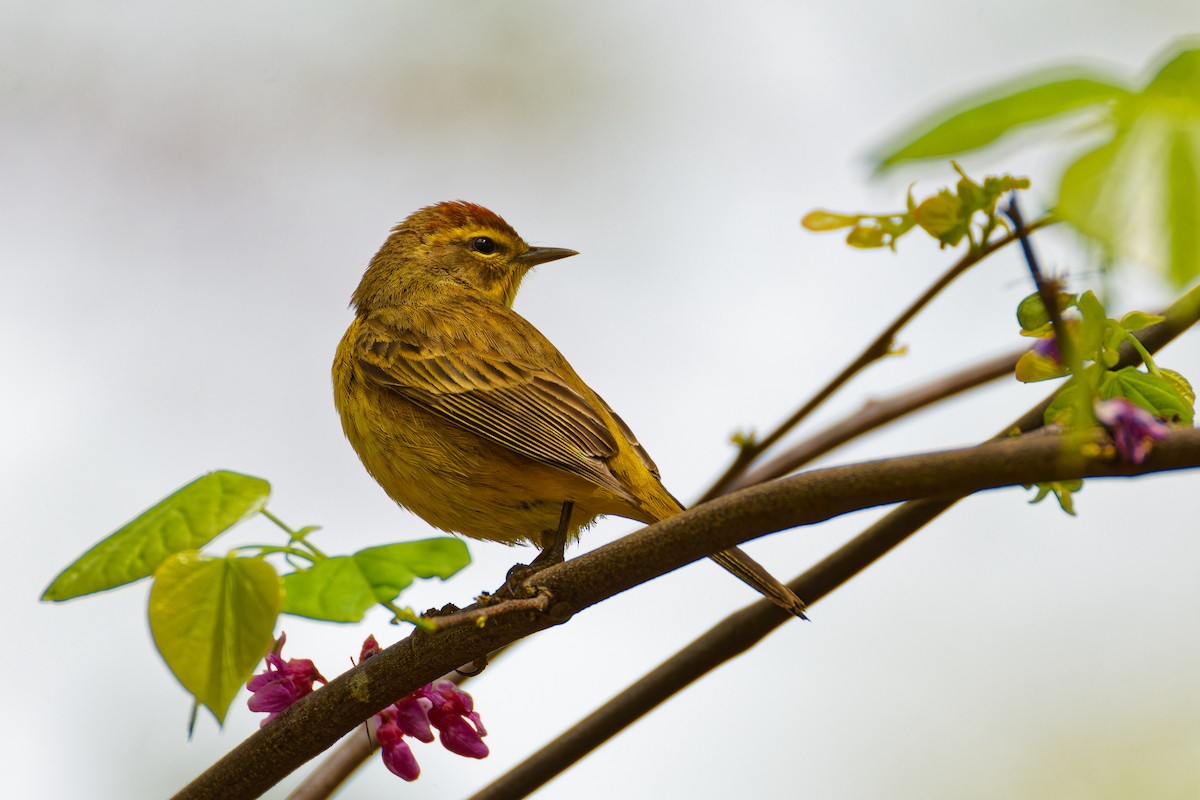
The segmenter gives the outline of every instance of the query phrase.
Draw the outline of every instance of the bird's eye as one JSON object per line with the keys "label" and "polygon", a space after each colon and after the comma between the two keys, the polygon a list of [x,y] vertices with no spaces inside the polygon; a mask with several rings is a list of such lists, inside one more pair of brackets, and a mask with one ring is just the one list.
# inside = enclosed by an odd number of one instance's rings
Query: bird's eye
{"label": "bird's eye", "polygon": [[484,236],[480,236],[474,238],[471,242],[471,246],[473,250],[479,253],[487,255],[495,252],[497,248],[495,242],[492,238]]}

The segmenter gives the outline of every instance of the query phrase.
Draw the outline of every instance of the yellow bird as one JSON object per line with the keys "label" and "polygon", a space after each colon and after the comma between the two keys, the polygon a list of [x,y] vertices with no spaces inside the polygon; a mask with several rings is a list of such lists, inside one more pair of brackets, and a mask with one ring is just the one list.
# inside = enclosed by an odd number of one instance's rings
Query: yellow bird
{"label": "yellow bird", "polygon": [[[418,210],[397,226],[370,263],[351,301],[357,314],[339,344],[333,367],[334,400],[346,435],[368,471],[394,501],[441,530],[508,544],[532,543],[544,549],[539,561],[560,560],[565,545],[601,515],[613,514],[646,523],[667,519],[684,509],[660,483],[658,470],[627,426],[581,378],[549,340],[511,308],[521,282],[532,266],[578,254],[570,249],[529,246],[500,216],[480,206],[463,202],[445,202]],[[711,558],[788,611],[803,617],[804,602],[736,547]]]}

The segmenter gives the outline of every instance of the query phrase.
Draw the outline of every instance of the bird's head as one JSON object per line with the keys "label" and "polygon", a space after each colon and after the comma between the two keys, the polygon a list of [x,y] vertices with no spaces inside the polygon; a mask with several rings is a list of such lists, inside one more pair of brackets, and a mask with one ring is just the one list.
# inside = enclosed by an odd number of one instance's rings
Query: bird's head
{"label": "bird's head", "polygon": [[403,302],[407,295],[448,289],[477,291],[507,306],[511,306],[522,279],[533,266],[577,254],[574,250],[549,247],[531,247],[497,214],[481,206],[461,201],[439,203],[418,210],[393,229],[388,239],[372,260],[352,300],[359,313]]}

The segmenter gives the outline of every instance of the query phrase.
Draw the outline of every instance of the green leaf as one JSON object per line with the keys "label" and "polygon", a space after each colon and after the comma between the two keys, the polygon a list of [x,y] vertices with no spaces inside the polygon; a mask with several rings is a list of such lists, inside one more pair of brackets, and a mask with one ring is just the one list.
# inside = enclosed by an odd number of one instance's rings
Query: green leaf
{"label": "green leaf", "polygon": [[1105,309],[1094,293],[1089,290],[1079,296],[1077,303],[1081,318],[1078,328],[1077,345],[1079,349],[1078,355],[1084,359],[1099,359],[1101,349],[1108,326],[1108,321]]}
{"label": "green leaf", "polygon": [[1015,376],[1018,381],[1025,383],[1037,382],[1061,377],[1068,373],[1068,369],[1054,359],[1040,355],[1033,350],[1029,350],[1018,359],[1015,368]]}
{"label": "green leaf", "polygon": [[1167,214],[1166,229],[1169,245],[1166,269],[1168,277],[1177,287],[1183,287],[1200,273],[1200,120],[1196,120],[1194,131],[1177,131],[1172,141],[1166,169],[1167,191],[1165,206]]}
{"label": "green leaf", "polygon": [[270,490],[270,484],[262,479],[228,471],[216,471],[207,474],[182,487],[95,545],[60,573],[42,595],[43,600],[60,601],[113,588],[147,577],[171,554],[201,548],[221,533],[258,512],[265,506]]}
{"label": "green leaf", "polygon": [[1043,418],[1044,424],[1049,425],[1056,424],[1065,428],[1070,428],[1078,424],[1084,424],[1091,421],[1084,412],[1090,404],[1090,393],[1088,387],[1077,382],[1066,387],[1055,396],[1045,411]]}
{"label": "green leaf", "polygon": [[842,214],[821,209],[817,209],[810,212],[803,217],[801,222],[802,226],[808,230],[816,232],[835,230],[856,225],[860,218],[856,215]]}
{"label": "green leaf", "polygon": [[1181,286],[1200,274],[1200,49],[1182,51],[1164,66],[1144,90],[1119,102],[1113,114],[1118,124],[1113,138],[1082,157],[1066,169],[1060,186],[1057,213],[1067,222],[1092,238],[1112,254],[1136,260],[1161,271]]}
{"label": "green leaf", "polygon": [[375,576],[377,585],[381,585],[386,581],[385,574],[391,571],[407,571],[419,578],[448,578],[470,563],[469,552],[464,542],[457,538],[445,537],[436,537],[427,539],[366,548],[356,553],[355,557],[363,567],[364,571]]}
{"label": "green leaf", "polygon": [[1101,383],[1099,390],[1100,397],[1106,400],[1115,397],[1124,397],[1161,419],[1191,425],[1194,413],[1192,405],[1173,381],[1165,376],[1142,372],[1133,367],[1127,367],[1109,374]]}
{"label": "green leaf", "polygon": [[973,94],[941,108],[925,117],[888,145],[874,158],[878,172],[903,162],[925,159],[948,157],[986,146],[1013,130],[1031,124],[1046,121],[1080,109],[1121,99],[1128,94],[1128,90],[1092,72],[1079,69],[1066,70],[1057,69],[1031,74]]}
{"label": "green leaf", "polygon": [[365,611],[377,602],[376,594],[352,556],[337,556],[322,559],[309,568],[295,571],[284,576],[284,613],[334,622],[359,622]]}
{"label": "green leaf", "polygon": [[753,428],[746,430],[738,430],[733,432],[730,437],[730,443],[740,450],[750,449],[757,445],[757,433]]}
{"label": "green leaf", "polygon": [[865,222],[851,229],[846,238],[847,244],[853,247],[864,249],[880,248],[886,245],[884,230],[876,224]]}
{"label": "green leaf", "polygon": [[1121,170],[1117,169],[1118,156],[1129,157],[1129,153],[1122,150],[1125,140],[1117,139],[1101,145],[1078,159],[1067,168],[1060,184],[1057,211],[1062,217],[1080,231],[1113,248],[1126,230],[1126,199],[1120,193],[1128,188],[1120,183]]}
{"label": "green leaf", "polygon": [[1190,382],[1182,375],[1172,370],[1166,369],[1160,369],[1160,374],[1162,378],[1169,382],[1180,395],[1190,404],[1194,406],[1196,397],[1195,392]]}
{"label": "green leaf", "polygon": [[282,582],[273,568],[261,558],[212,558],[190,550],[171,555],[155,570],[149,605],[149,622],[156,646],[178,681],[222,723],[232,700],[272,644],[274,626],[282,605]]}
{"label": "green leaf", "polygon": [[[1023,331],[1030,332],[1035,331],[1050,323],[1050,317],[1039,292],[1034,292],[1023,299],[1019,304],[1017,310],[1017,319]],[[1063,292],[1056,293],[1060,311],[1075,305],[1077,301],[1076,295]]]}
{"label": "green leaf", "polygon": [[1120,325],[1124,330],[1132,332],[1137,331],[1166,320],[1164,316],[1138,311],[1130,311],[1123,316],[1120,320]]}
{"label": "green leaf", "polygon": [[[988,196],[982,187],[959,170],[962,175],[956,185],[956,193],[962,202],[964,208],[968,214],[986,208],[994,198]],[[959,165],[955,164],[956,170]]]}
{"label": "green leaf", "polygon": [[1164,202],[1167,214],[1165,224],[1167,242],[1166,273],[1177,286],[1184,286],[1200,273],[1200,49],[1184,50],[1164,66],[1142,93],[1150,113],[1160,114],[1169,120],[1172,127],[1167,163],[1165,167],[1166,195]]}
{"label": "green leaf", "polygon": [[[1194,99],[1200,82],[1200,48],[1182,49],[1168,61],[1164,65],[1146,87],[1146,93],[1167,97],[1174,96]],[[1196,44],[1193,36],[1191,43]]]}
{"label": "green leaf", "polygon": [[310,568],[284,576],[285,590],[284,611],[295,615],[337,622],[357,622],[372,604],[392,601],[417,578],[448,578],[468,564],[470,560],[466,545],[460,540],[447,537],[436,538],[367,548],[352,555],[323,559]]}
{"label": "green leaf", "polygon": [[1072,516],[1076,515],[1073,504],[1073,494],[1082,490],[1083,480],[1069,480],[1071,481],[1049,482],[1036,484],[1038,494],[1028,502],[1034,504],[1039,503],[1049,495],[1053,494],[1064,512]]}
{"label": "green leaf", "polygon": [[1110,320],[1104,336],[1102,347],[1103,351],[1117,350],[1126,339],[1128,335],[1127,331],[1118,324],[1113,326]]}
{"label": "green leaf", "polygon": [[956,246],[966,233],[969,222],[969,212],[965,211],[962,200],[957,196],[944,190],[922,201],[912,213],[917,224],[931,236],[950,246]]}

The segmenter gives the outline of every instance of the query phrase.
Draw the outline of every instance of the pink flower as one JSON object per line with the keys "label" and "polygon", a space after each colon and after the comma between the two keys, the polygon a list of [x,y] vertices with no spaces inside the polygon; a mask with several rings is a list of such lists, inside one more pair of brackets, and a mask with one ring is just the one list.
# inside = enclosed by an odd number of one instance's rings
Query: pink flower
{"label": "pink flower", "polygon": [[1118,453],[1121,459],[1133,464],[1141,464],[1149,451],[1151,441],[1160,441],[1168,437],[1169,429],[1146,410],[1123,397],[1115,397],[1108,400],[1097,402],[1095,408],[1097,419],[1109,430]]}
{"label": "pink flower", "polygon": [[396,716],[396,723],[404,733],[426,743],[431,743],[435,739],[431,729],[430,712],[433,704],[431,700],[414,692],[396,703],[391,707]]}
{"label": "pink flower", "polygon": [[265,658],[266,666],[264,671],[253,676],[247,683],[247,689],[253,693],[248,702],[248,707],[254,712],[268,712],[268,716],[259,725],[264,726],[296,701],[312,692],[314,681],[326,682],[310,659],[294,659],[284,662],[280,654],[287,635],[282,634]]}
{"label": "pink flower", "polygon": [[[456,754],[474,758],[484,758],[490,752],[482,740],[486,733],[480,718],[473,708],[473,698],[450,681],[443,680],[421,687],[377,714],[376,740],[380,746],[384,763],[388,770],[407,781],[416,780],[421,771],[406,737],[429,743],[434,741],[433,729],[438,729],[443,747]],[[382,651],[372,635],[364,641],[359,660],[359,664]]]}
{"label": "pink flower", "polygon": [[396,721],[396,714],[392,706],[377,715],[380,721],[375,733],[376,738],[380,746],[384,763],[388,770],[405,780],[410,782],[416,780],[420,774],[420,768],[409,746],[404,740],[404,733]]}
{"label": "pink flower", "polygon": [[428,715],[429,721],[439,732],[441,743],[450,751],[462,756],[480,759],[488,756],[489,750],[481,739],[487,733],[478,714],[473,709],[473,701],[470,695],[460,689],[452,681],[442,680],[424,687],[416,692],[432,702]]}
{"label": "pink flower", "polygon": [[1033,344],[1032,351],[1043,358],[1048,359],[1061,366],[1062,361],[1060,349],[1055,338],[1051,337],[1037,339]]}
{"label": "pink flower", "polygon": [[373,635],[369,635],[362,645],[358,662],[360,664],[369,658],[383,651]]}

